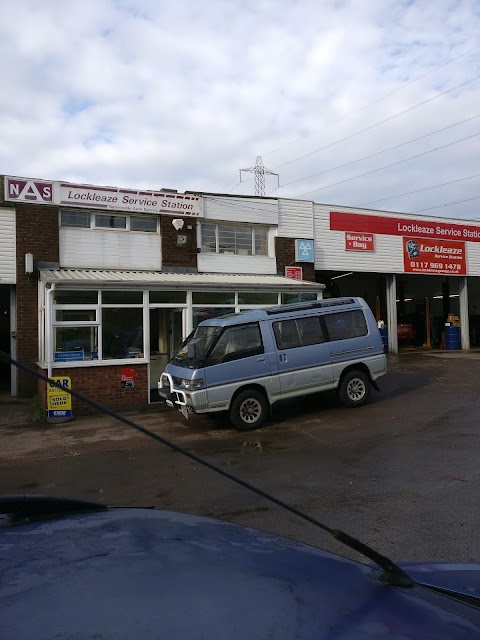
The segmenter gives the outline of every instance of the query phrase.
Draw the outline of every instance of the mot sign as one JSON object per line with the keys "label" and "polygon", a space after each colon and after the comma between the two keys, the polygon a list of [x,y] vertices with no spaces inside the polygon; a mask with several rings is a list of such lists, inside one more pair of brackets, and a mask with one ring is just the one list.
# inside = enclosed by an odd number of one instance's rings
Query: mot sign
{"label": "mot sign", "polygon": [[403,244],[404,264],[404,271],[408,273],[417,273],[451,275],[467,275],[465,243],[460,241],[452,241],[436,240],[414,237],[404,237],[402,240]]}

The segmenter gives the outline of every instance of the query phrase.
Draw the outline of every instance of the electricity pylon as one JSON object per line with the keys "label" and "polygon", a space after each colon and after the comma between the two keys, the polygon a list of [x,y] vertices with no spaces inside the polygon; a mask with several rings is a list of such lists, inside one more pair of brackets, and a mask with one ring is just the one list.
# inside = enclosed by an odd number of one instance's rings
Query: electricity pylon
{"label": "electricity pylon", "polygon": [[240,169],[240,182],[242,182],[242,171],[246,172],[250,172],[255,174],[255,196],[265,196],[265,175],[273,175],[277,176],[278,188],[279,186],[279,175],[269,170],[264,167],[262,158],[259,156],[257,156],[255,166],[245,169]]}

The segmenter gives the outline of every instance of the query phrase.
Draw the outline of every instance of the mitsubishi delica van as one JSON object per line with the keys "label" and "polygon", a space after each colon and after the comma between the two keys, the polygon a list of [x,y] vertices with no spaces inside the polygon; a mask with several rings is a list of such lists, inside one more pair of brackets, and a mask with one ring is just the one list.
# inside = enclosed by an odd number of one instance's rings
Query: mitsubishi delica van
{"label": "mitsubishi delica van", "polygon": [[372,386],[378,390],[376,379],[386,373],[386,358],[381,336],[371,310],[362,298],[354,297],[319,300],[312,302],[284,305],[227,315],[203,321],[182,344],[178,352],[168,364],[158,383],[159,394],[169,405],[178,409],[187,417],[192,412],[199,414],[228,411],[231,423],[238,429],[247,430],[258,428],[265,422],[274,403],[280,400],[335,389],[342,404],[348,407],[358,407],[367,402]]}

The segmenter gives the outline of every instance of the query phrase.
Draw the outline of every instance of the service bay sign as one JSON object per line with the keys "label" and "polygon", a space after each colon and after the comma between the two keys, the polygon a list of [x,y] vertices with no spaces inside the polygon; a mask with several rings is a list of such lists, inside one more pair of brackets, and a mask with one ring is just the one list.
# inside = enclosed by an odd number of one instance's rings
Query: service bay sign
{"label": "service bay sign", "polygon": [[466,275],[466,257],[465,242],[455,241],[436,240],[416,237],[403,237],[404,271],[408,273],[442,274],[447,275]]}
{"label": "service bay sign", "polygon": [[360,233],[347,232],[345,235],[345,249],[348,251],[363,251],[372,252],[375,250],[374,241],[374,234],[368,233]]}

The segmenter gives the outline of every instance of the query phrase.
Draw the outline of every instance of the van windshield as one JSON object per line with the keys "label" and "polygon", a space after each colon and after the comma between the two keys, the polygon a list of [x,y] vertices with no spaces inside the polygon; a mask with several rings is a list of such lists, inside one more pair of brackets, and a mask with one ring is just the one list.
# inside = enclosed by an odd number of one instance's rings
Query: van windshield
{"label": "van windshield", "polygon": [[173,359],[175,363],[181,366],[189,366],[193,360],[198,361],[203,361],[212,343],[220,333],[222,328],[217,326],[198,326],[188,337],[183,343]]}

